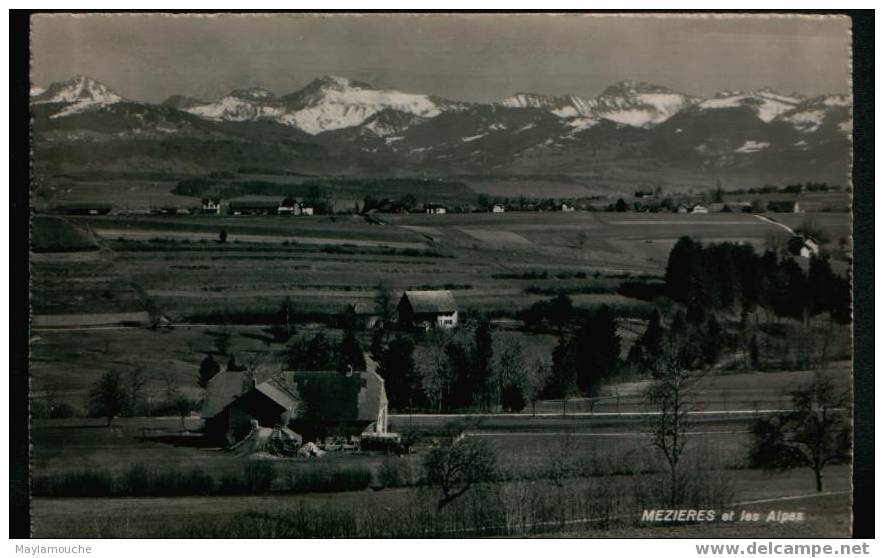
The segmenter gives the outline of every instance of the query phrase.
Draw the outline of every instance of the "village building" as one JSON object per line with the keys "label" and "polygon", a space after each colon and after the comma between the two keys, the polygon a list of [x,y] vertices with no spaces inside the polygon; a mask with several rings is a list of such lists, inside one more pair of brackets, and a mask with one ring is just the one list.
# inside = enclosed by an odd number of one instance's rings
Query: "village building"
{"label": "village building", "polygon": [[503,204],[493,204],[491,207],[491,212],[494,213],[503,213],[507,210]]}
{"label": "village building", "polygon": [[221,200],[217,198],[202,198],[202,214],[207,215],[219,215],[221,212]]}
{"label": "village building", "polygon": [[425,206],[425,213],[437,215],[446,214],[448,211],[447,207],[443,205],[435,203],[427,203]]}
{"label": "village building", "polygon": [[808,258],[819,255],[819,245],[814,239],[810,238],[805,238],[804,243],[800,250],[799,249],[799,254],[801,257]]}
{"label": "village building", "polygon": [[408,327],[422,328],[427,330],[433,328],[453,328],[457,326],[459,316],[457,304],[452,292],[448,290],[434,290],[432,291],[407,291],[403,294],[398,306],[399,324]]}
{"label": "village building", "polygon": [[293,198],[285,198],[279,202],[277,209],[276,214],[281,215],[304,216],[311,216],[315,213],[313,207]]}
{"label": "village building", "polygon": [[279,202],[277,209],[277,215],[291,215],[296,216],[301,214],[301,205],[298,201],[293,198],[285,198]]}
{"label": "village building", "polygon": [[575,211],[575,210],[574,206],[566,202],[562,202],[564,203],[561,203],[560,210],[563,212],[571,212]]}
{"label": "village building", "polygon": [[229,370],[216,375],[209,383],[202,415],[206,436],[219,443],[231,443],[243,438],[252,428],[252,421],[265,428],[286,427],[298,433],[306,440],[320,439],[328,435],[337,435],[346,437],[371,436],[383,436],[388,434],[388,403],[383,379],[376,372],[358,372],[342,373],[335,371],[284,372],[264,381],[249,381],[243,372]]}
{"label": "village building", "polygon": [[219,442],[234,442],[245,436],[251,429],[251,421],[256,420],[262,427],[287,426],[294,415],[298,397],[277,380],[269,380],[259,383],[255,381],[250,382],[242,372],[226,371],[213,376],[208,385],[202,416],[205,421],[205,435]]}
{"label": "village building", "polygon": [[692,207],[690,212],[693,214],[704,214],[709,213],[709,209],[703,205],[697,204]]}

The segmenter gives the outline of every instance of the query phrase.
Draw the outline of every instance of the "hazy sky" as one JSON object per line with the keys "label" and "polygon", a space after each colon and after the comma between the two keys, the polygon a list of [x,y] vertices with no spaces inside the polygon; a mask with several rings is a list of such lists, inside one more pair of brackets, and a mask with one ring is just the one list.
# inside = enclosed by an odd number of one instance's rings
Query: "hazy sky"
{"label": "hazy sky", "polygon": [[627,78],[656,83],[687,93],[704,96],[726,89],[750,90],[770,86],[785,93],[796,91],[808,94],[849,92],[850,21],[846,18],[592,17],[577,15],[395,15],[319,16],[278,14],[271,16],[233,16],[202,17],[147,15],[35,16],[32,20],[32,83],[42,86],[80,74],[91,75],[130,99],[160,101],[175,93],[213,99],[239,87],[262,86],[280,95],[295,91],[316,77],[332,73],[358,79],[379,87],[434,94],[456,100],[491,101],[519,91],[596,96],[608,85]]}

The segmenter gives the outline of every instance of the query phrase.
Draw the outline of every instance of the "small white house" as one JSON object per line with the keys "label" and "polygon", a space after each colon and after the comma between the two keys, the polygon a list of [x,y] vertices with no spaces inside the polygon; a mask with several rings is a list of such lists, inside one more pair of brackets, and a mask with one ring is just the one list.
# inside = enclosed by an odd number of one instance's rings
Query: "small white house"
{"label": "small white house", "polygon": [[706,207],[702,205],[697,204],[692,207],[691,212],[693,214],[708,214],[710,210]]}
{"label": "small white house", "polygon": [[314,214],[314,209],[312,206],[308,206],[301,204],[300,209],[300,214],[306,216],[313,216]]}
{"label": "small white house", "polygon": [[494,213],[504,213],[505,211],[505,206],[501,204],[493,204],[491,208],[491,212]]}
{"label": "small white house", "polygon": [[572,212],[575,210],[574,206],[568,203],[564,202],[561,205],[561,211],[564,212]]}
{"label": "small white house", "polygon": [[438,204],[430,203],[425,205],[425,212],[428,214],[432,214],[439,215],[447,213],[447,209],[445,206]]}

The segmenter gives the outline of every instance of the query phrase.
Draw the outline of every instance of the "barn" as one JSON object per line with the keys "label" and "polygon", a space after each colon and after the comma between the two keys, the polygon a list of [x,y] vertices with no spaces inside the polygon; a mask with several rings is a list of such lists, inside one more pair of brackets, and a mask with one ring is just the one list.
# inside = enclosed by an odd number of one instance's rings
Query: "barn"
{"label": "barn", "polygon": [[399,323],[406,327],[414,327],[428,329],[433,327],[440,328],[455,328],[458,324],[458,307],[452,292],[448,290],[433,290],[431,291],[408,291],[404,292],[398,306]]}
{"label": "barn", "polygon": [[343,374],[335,371],[283,372],[263,381],[249,380],[244,373],[228,370],[215,376],[209,383],[202,415],[205,423],[205,435],[218,443],[229,443],[242,439],[250,430],[253,419],[262,427],[286,426],[300,434],[307,440],[317,439],[333,434],[346,436],[388,434],[387,398],[383,379],[374,372],[355,372]]}
{"label": "barn", "polygon": [[257,420],[259,425],[264,427],[287,426],[294,414],[297,403],[297,396],[277,380],[269,380],[261,382],[251,381],[240,371],[225,371],[214,376],[209,383],[202,415],[205,420],[205,435],[219,442],[231,442],[241,439],[251,430],[251,420]]}

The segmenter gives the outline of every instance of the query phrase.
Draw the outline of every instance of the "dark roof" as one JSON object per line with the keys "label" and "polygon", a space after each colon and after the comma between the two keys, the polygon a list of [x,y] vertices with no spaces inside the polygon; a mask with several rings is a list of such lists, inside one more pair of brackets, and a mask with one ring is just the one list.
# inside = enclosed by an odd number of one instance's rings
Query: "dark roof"
{"label": "dark roof", "polygon": [[[284,409],[296,409],[298,414],[308,413],[318,415],[325,421],[350,421],[371,422],[376,420],[380,409],[388,404],[383,379],[374,372],[357,372],[350,375],[345,375],[335,371],[299,371],[284,373],[285,379],[271,379],[263,381],[244,393],[258,392]],[[244,395],[243,384],[245,377],[242,372],[225,371],[216,375],[209,383],[202,413],[203,418],[215,417]]]}
{"label": "dark roof", "polygon": [[225,371],[217,374],[211,379],[208,385],[206,396],[202,412],[203,418],[213,417],[222,412],[225,408],[236,400],[243,392],[243,385],[244,377],[242,373]]}
{"label": "dark roof", "polygon": [[407,291],[403,294],[403,298],[407,300],[410,305],[413,312],[418,313],[452,313],[458,310],[457,304],[452,292],[448,290],[434,290],[432,291]]}
{"label": "dark roof", "polygon": [[[245,377],[242,372],[225,371],[216,375],[210,380],[202,413],[203,418],[215,417],[249,390],[243,391]],[[275,380],[271,379],[257,384],[253,389],[285,409],[294,408],[297,404],[297,398],[288,387]]]}

